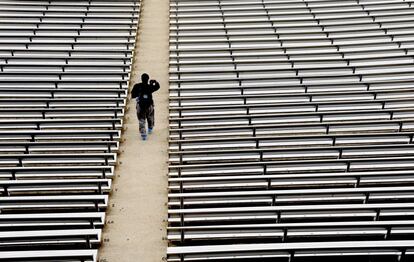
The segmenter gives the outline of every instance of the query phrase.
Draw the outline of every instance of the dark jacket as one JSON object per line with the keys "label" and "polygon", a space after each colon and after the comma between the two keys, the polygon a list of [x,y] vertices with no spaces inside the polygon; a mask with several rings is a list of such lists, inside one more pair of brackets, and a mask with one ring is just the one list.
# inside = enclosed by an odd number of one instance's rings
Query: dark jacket
{"label": "dark jacket", "polygon": [[149,84],[145,83],[141,83],[135,84],[132,90],[131,96],[133,97],[131,98],[138,98],[138,101],[143,95],[147,95],[148,97],[148,99],[151,105],[153,105],[153,102],[152,93],[158,90],[160,87],[159,83],[156,81],[152,82],[151,80]]}

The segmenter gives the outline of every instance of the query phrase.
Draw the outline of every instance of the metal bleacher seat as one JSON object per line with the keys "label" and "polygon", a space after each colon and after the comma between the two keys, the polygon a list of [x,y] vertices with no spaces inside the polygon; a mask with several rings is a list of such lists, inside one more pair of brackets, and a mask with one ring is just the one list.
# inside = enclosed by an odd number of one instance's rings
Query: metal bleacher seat
{"label": "metal bleacher seat", "polygon": [[414,1],[404,0],[170,0],[170,111],[168,233],[167,261],[334,261],[410,261],[414,258],[413,211],[414,153],[413,149],[414,27]]}
{"label": "metal bleacher seat", "polygon": [[119,146],[131,67],[131,60],[135,44],[141,2],[133,0],[105,1],[97,0],[64,1],[0,0],[0,214],[0,261],[98,261],[97,250],[101,241],[101,230],[105,223],[105,211],[108,205],[108,195],[111,189]]}

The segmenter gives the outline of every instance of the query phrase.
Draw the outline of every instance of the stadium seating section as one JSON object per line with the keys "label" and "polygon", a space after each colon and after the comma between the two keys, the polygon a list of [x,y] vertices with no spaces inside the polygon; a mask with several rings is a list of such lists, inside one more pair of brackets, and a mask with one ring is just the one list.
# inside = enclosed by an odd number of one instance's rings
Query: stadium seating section
{"label": "stadium seating section", "polygon": [[172,262],[197,261],[388,261],[413,261],[414,257],[414,16],[414,0],[170,0],[170,115],[168,233],[169,246],[167,261]]}
{"label": "stadium seating section", "polygon": [[101,230],[105,222],[105,210],[108,204],[108,195],[114,173],[128,87],[131,61],[133,54],[140,7],[139,1],[127,0],[108,1],[104,0],[49,1],[39,0],[0,0],[0,220],[0,261],[97,261],[97,249],[101,241]]}

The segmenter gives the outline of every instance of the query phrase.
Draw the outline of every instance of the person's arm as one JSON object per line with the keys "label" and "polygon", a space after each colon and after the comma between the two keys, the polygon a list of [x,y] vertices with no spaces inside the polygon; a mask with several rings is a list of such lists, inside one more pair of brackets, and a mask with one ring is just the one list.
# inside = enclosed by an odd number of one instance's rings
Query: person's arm
{"label": "person's arm", "polygon": [[132,98],[136,98],[137,97],[139,92],[138,93],[139,85],[140,84],[135,84],[132,90],[131,95]]}
{"label": "person's arm", "polygon": [[160,89],[160,87],[159,83],[155,80],[154,81],[150,86],[151,86],[151,91],[154,92]]}

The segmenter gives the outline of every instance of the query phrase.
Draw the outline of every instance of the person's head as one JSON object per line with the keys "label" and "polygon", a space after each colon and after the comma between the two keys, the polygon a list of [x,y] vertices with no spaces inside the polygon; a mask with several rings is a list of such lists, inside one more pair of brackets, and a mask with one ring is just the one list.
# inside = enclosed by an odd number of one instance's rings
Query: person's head
{"label": "person's head", "polygon": [[143,83],[148,83],[149,77],[149,75],[145,73],[144,72],[141,76],[141,79]]}

